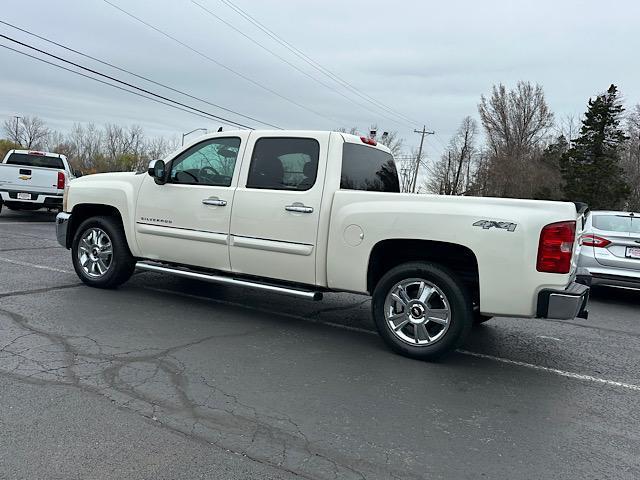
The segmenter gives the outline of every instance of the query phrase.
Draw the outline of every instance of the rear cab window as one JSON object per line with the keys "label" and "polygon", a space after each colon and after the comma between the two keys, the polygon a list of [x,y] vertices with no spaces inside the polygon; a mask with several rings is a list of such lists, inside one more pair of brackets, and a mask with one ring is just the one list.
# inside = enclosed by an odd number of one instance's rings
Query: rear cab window
{"label": "rear cab window", "polygon": [[60,169],[64,169],[64,163],[60,157],[56,157],[36,154],[18,153],[11,153],[5,164],[45,168]]}
{"label": "rear cab window", "polygon": [[392,154],[369,146],[346,142],[343,144],[342,167],[340,188],[347,190],[357,190],[400,193],[400,186],[396,167]]}

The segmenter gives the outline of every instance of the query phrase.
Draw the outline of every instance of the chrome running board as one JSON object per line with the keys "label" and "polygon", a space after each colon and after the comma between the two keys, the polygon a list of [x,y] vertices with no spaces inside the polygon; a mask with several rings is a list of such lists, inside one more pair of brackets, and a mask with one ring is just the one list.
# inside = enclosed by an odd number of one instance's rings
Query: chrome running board
{"label": "chrome running board", "polygon": [[166,273],[182,277],[200,280],[208,282],[224,284],[249,288],[281,294],[288,295],[315,301],[321,300],[323,296],[322,292],[310,290],[305,290],[283,286],[267,284],[249,280],[197,272],[184,269],[176,268],[145,262],[136,262],[136,269],[161,273]]}

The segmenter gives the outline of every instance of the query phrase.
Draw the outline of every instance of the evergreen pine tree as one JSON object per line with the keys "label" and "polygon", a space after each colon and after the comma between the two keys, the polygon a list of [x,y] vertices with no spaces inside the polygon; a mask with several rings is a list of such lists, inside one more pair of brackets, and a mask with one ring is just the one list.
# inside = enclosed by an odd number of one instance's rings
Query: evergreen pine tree
{"label": "evergreen pine tree", "polygon": [[612,84],[607,91],[590,100],[582,124],[579,137],[573,140],[573,146],[561,157],[561,171],[564,182],[565,197],[569,200],[587,202],[592,209],[613,209],[620,208],[629,193],[629,188],[625,180],[623,170],[620,165],[620,158],[627,138],[620,124],[624,109],[618,96],[617,87]]}

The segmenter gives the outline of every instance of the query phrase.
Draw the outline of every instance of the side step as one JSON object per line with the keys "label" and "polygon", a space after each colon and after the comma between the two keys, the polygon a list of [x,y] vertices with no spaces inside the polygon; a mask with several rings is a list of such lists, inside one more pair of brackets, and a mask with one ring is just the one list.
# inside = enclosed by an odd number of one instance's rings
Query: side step
{"label": "side step", "polygon": [[237,286],[293,296],[304,299],[317,301],[321,300],[323,296],[322,292],[310,290],[305,290],[282,286],[268,284],[242,279],[218,275],[208,274],[170,267],[144,262],[136,262],[136,268],[142,270],[162,273],[166,273],[182,277],[200,280],[213,283],[217,283]]}

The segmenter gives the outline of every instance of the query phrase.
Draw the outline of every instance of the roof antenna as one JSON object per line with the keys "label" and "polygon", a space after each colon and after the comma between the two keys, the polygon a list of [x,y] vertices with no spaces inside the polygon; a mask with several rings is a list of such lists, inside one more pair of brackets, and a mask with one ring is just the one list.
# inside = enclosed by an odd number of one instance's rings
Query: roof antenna
{"label": "roof antenna", "polygon": [[218,132],[222,132],[223,128],[224,127],[220,126],[217,131]]}

